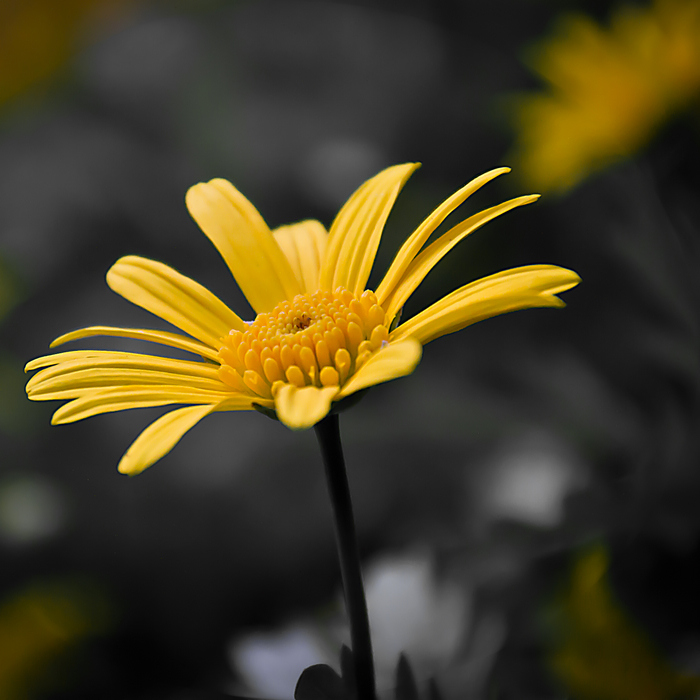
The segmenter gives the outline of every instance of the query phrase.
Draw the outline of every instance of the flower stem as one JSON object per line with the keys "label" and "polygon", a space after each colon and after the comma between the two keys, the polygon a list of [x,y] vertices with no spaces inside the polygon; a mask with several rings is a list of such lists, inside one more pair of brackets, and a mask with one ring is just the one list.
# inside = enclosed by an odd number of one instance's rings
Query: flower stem
{"label": "flower stem", "polygon": [[338,414],[330,413],[314,427],[320,446],[325,467],[328,488],[334,514],[336,540],[339,557],[346,606],[350,624],[351,640],[354,662],[357,697],[363,700],[375,700],[376,696],[373,659],[367,608],[361,572],[359,554],[350,494],[340,437]]}

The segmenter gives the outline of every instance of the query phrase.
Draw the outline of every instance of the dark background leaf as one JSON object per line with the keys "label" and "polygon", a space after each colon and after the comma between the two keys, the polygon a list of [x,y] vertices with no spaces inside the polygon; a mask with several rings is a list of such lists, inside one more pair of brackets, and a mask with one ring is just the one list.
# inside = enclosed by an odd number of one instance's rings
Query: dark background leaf
{"label": "dark background leaf", "polygon": [[294,694],[295,700],[352,700],[352,697],[342,678],[330,667],[326,665],[320,664],[305,669],[299,679]]}

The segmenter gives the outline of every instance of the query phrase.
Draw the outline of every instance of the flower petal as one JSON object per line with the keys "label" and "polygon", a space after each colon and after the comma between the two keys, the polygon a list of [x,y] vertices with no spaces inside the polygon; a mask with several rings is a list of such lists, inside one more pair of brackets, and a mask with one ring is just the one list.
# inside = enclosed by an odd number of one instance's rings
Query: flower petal
{"label": "flower petal", "polygon": [[39,357],[32,360],[27,363],[24,368],[25,372],[33,371],[40,368],[47,367],[74,360],[104,357],[108,355],[129,355],[132,353],[120,353],[112,351],[90,350],[78,350],[74,351],[68,351]]}
{"label": "flower petal", "polygon": [[125,352],[93,351],[73,351],[39,358],[28,364],[28,368],[45,367],[28,381],[26,391],[30,400],[48,400],[76,398],[112,389],[125,388],[135,385],[194,390],[229,394],[232,389],[220,380],[217,366],[210,363],[196,362]]}
{"label": "flower petal", "polygon": [[577,285],[581,279],[574,271],[551,265],[532,265],[504,271],[476,281],[457,290],[402,324],[389,335],[391,343],[411,336],[424,344],[440,336],[454,332],[483,319],[521,309],[535,307],[562,307],[566,305],[556,295]]}
{"label": "flower petal", "polygon": [[330,409],[332,401],[338,392],[338,387],[330,387],[318,388],[314,386],[308,386],[300,388],[290,384],[284,384],[278,391],[275,397],[275,407],[279,420],[291,429],[298,430],[310,428],[326,416]]}
{"label": "flower petal", "polygon": [[31,388],[50,378],[80,370],[95,370],[101,368],[118,369],[125,368],[167,372],[187,377],[191,376],[218,379],[218,367],[212,363],[196,362],[128,352],[79,350],[53,354],[33,360],[26,365],[25,372],[46,367],[29,380],[27,388]]}
{"label": "flower petal", "polygon": [[210,379],[173,373],[135,369],[90,368],[73,371],[45,379],[38,384],[27,388],[27,394],[30,400],[58,400],[78,398],[95,390],[105,390],[109,388],[125,388],[131,385],[151,385],[163,387],[176,387],[228,393],[231,389],[218,379]]}
{"label": "flower petal", "polygon": [[218,352],[208,345],[174,333],[147,329],[129,329],[106,326],[92,326],[67,333],[58,337],[50,344],[51,348],[61,345],[67,342],[91,337],[102,336],[121,337],[133,339],[145,340],[176,348],[200,355],[214,361],[219,361]]}
{"label": "flower petal", "polygon": [[363,389],[407,375],[413,372],[420,360],[422,352],[421,344],[412,338],[408,338],[397,342],[391,342],[386,346],[376,351],[350,378],[342,388],[336,398],[338,400]]}
{"label": "flower petal", "polygon": [[406,301],[436,264],[459,242],[468,235],[493,219],[514,208],[528,204],[537,200],[540,195],[527,195],[510,200],[473,215],[450,230],[416,256],[383,304],[388,318],[393,319],[396,314],[403,306]]}
{"label": "flower petal", "polygon": [[107,283],[115,291],[133,303],[160,317],[213,348],[218,349],[221,344],[220,339],[232,329],[243,330],[247,328],[243,321],[209,290],[164,264],[136,256],[127,256],[117,261],[107,273]]}
{"label": "flower petal", "polygon": [[[162,406],[172,404],[214,404],[231,399],[232,393],[212,392],[183,387],[173,386],[161,387],[149,385],[135,385],[126,387],[119,387],[88,392],[60,407],[54,414],[51,422],[55,425],[75,422],[96,415],[135,408]],[[241,395],[239,400],[247,402],[248,407],[252,407],[252,403],[257,397]]]}
{"label": "flower petal", "polygon": [[158,419],[144,430],[130,447],[120,461],[118,469],[121,473],[135,475],[143,471],[169,452],[177,443],[184,434],[203,418],[215,411],[234,410],[251,410],[250,402],[246,399],[234,396],[220,402],[207,405],[185,407],[171,411]]}
{"label": "flower petal", "polygon": [[145,429],[132,444],[119,462],[118,471],[124,474],[133,475],[139,474],[168,453],[193,426],[216,409],[216,404],[200,406],[190,406],[171,411],[162,416]]}
{"label": "flower petal", "polygon": [[376,291],[380,305],[386,300],[403,277],[408,267],[420,250],[444,219],[470,196],[484,185],[502,174],[510,172],[510,167],[501,167],[483,174],[474,179],[446,200],[428,216],[403,244],[394,259],[390,267]]}
{"label": "flower petal", "polygon": [[341,285],[356,295],[363,291],[372,267],[386,220],[399,192],[412,173],[420,164],[408,163],[387,168],[363,184],[350,198],[337,215],[330,229],[326,255],[322,263],[320,281],[322,289],[334,289]]}
{"label": "flower petal", "polygon": [[307,220],[295,224],[279,227],[273,231],[275,239],[287,258],[298,279],[303,292],[313,293],[319,289],[319,283],[320,267],[325,251],[328,235],[324,227],[320,222],[313,220]]}
{"label": "flower petal", "polygon": [[301,292],[301,287],[289,263],[262,217],[252,204],[227,180],[215,179],[207,183],[200,183],[190,188],[186,196],[186,202],[190,213],[202,230],[213,243],[225,261],[237,282],[256,313],[269,311],[281,301],[292,298]]}

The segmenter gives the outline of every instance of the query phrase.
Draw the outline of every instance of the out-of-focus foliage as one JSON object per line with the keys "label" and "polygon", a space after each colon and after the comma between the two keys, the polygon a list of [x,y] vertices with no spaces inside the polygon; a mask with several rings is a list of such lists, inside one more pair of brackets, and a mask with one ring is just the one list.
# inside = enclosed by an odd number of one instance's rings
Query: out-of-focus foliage
{"label": "out-of-focus foliage", "polygon": [[643,146],[672,115],[698,101],[700,94],[700,3],[696,0],[653,0],[652,5],[620,7],[614,11],[607,26],[602,26],[582,13],[560,19],[552,36],[541,41],[533,50],[532,66],[547,85],[547,91],[521,98],[515,112],[518,139],[513,161],[523,179],[541,191],[560,190],[573,186],[593,172],[633,153]]}
{"label": "out-of-focus foliage", "polygon": [[108,628],[110,615],[102,594],[83,581],[55,580],[31,584],[0,601],[0,696],[5,700],[29,700],[61,687],[71,675],[70,666],[66,667],[66,653],[88,637],[104,632]]}
{"label": "out-of-focus foliage", "polygon": [[[470,592],[452,579],[437,576],[434,564],[425,552],[396,556],[367,563],[364,574],[368,611],[371,627],[377,689],[387,692],[396,684],[397,662],[404,652],[410,659],[412,672],[421,684],[448,667],[457,655],[469,625],[470,613]],[[339,592],[333,605],[320,607],[315,616],[293,622],[272,632],[245,634],[233,640],[230,649],[232,664],[245,682],[240,692],[254,693],[266,697],[285,697],[305,667],[320,664],[337,666],[338,648],[351,642]]]}
{"label": "out-of-focus foliage", "polygon": [[[17,372],[17,357],[0,350],[0,431],[4,430],[9,431],[20,426],[22,419],[22,411],[18,410],[15,399],[20,388],[21,374]],[[8,313],[21,301],[21,284],[14,272],[0,253],[0,325]]]}
{"label": "out-of-focus foliage", "polygon": [[609,556],[605,549],[599,545],[582,552],[572,566],[569,579],[552,604],[549,615],[552,626],[552,645],[549,655],[549,663],[570,697],[580,700],[670,700],[674,698],[693,697],[700,689],[700,678],[687,675],[672,668],[639,627],[622,608],[615,596],[608,577]]}
{"label": "out-of-focus foliage", "polygon": [[4,260],[0,256],[0,321],[16,302],[18,296],[17,283]]}
{"label": "out-of-focus foliage", "polygon": [[[294,700],[352,700],[357,697],[357,693],[354,680],[353,659],[352,653],[347,646],[343,646],[341,653],[341,674],[337,673],[331,666],[323,664],[315,665],[305,669],[297,682],[294,693]],[[379,692],[379,697],[393,696],[394,700],[442,700],[443,697],[435,680],[431,679],[426,683],[418,683],[410,662],[405,654],[400,653],[393,677],[391,691]]]}

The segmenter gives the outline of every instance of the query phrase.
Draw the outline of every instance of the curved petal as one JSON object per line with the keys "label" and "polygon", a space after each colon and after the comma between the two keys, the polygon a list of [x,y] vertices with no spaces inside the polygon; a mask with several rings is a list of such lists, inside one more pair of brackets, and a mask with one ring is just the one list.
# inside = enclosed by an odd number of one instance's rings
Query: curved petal
{"label": "curved petal", "polygon": [[174,373],[136,369],[91,368],[76,370],[45,379],[36,385],[26,388],[29,400],[58,400],[78,398],[95,390],[105,390],[109,388],[125,388],[131,385],[151,385],[163,387],[177,387],[229,393],[230,388],[219,380],[190,376]]}
{"label": "curved petal", "polygon": [[351,394],[371,386],[411,374],[420,360],[422,352],[421,344],[412,338],[395,342],[391,342],[386,346],[376,351],[355,373],[346,383],[338,394],[336,400],[341,399]]}
{"label": "curved petal", "polygon": [[164,264],[136,256],[126,256],[117,261],[108,272],[106,279],[110,288],[133,303],[160,317],[213,348],[218,349],[221,344],[220,339],[232,329],[244,330],[248,327],[242,320],[209,290]]}
{"label": "curved petal", "polygon": [[504,271],[476,281],[457,290],[399,326],[390,335],[391,343],[411,336],[423,344],[443,335],[454,332],[483,319],[521,309],[535,307],[561,307],[566,305],[556,295],[577,285],[581,279],[574,271],[551,265],[533,265]]}
{"label": "curved petal", "polygon": [[250,202],[227,180],[215,179],[205,183],[200,183],[187,190],[186,203],[191,215],[222,256],[240,287],[256,313],[269,311],[282,301],[301,293],[301,287],[290,265],[260,214]]}
{"label": "curved petal", "polygon": [[65,362],[76,360],[94,358],[104,358],[108,355],[131,355],[131,353],[121,353],[113,351],[93,350],[78,350],[74,351],[68,351],[39,357],[32,360],[27,363],[24,368],[25,372],[35,371],[34,370],[59,364]]}
{"label": "curved petal", "polygon": [[64,334],[55,339],[49,346],[53,348],[68,342],[81,339],[100,336],[119,337],[150,341],[194,353],[211,360],[218,361],[218,352],[210,346],[187,337],[164,331],[145,329],[129,329],[107,326],[91,326]]}
{"label": "curved petal", "polygon": [[171,411],[162,416],[146,428],[131,445],[120,461],[118,467],[119,472],[133,476],[143,471],[168,453],[193,426],[216,409],[216,404],[200,406],[190,406]]}
{"label": "curved petal", "polygon": [[408,163],[387,168],[363,184],[340,210],[331,227],[325,257],[322,263],[320,280],[321,288],[332,290],[341,285],[356,295],[360,294],[364,289],[374,261],[386,220],[399,192],[412,173],[419,167],[419,163]]}
{"label": "curved petal", "polygon": [[38,358],[27,364],[25,371],[46,367],[27,382],[27,389],[33,388],[51,378],[81,370],[99,371],[101,369],[128,369],[165,372],[186,377],[201,377],[213,380],[218,380],[218,367],[211,363],[197,362],[124,352],[98,351],[71,351]]}
{"label": "curved petal", "polygon": [[[231,397],[231,393],[203,391],[186,387],[163,387],[144,385],[127,386],[103,390],[94,390],[79,397],[60,407],[54,414],[51,422],[55,425],[75,422],[96,415],[135,408],[162,406],[172,404],[215,404]],[[251,396],[246,396],[245,399],[251,407],[255,399]]]}
{"label": "curved petal", "polygon": [[319,283],[320,267],[325,251],[328,235],[324,227],[320,222],[313,220],[307,220],[295,224],[279,227],[273,231],[275,239],[289,262],[297,277],[303,292],[312,293],[319,289]]}
{"label": "curved petal", "polygon": [[398,311],[431,270],[451,249],[465,237],[493,219],[517,207],[532,203],[538,199],[540,195],[527,195],[510,200],[473,215],[451,229],[417,255],[408,267],[383,305],[389,319],[393,319]]}
{"label": "curved petal", "polygon": [[471,181],[446,200],[428,216],[403,244],[399,250],[378,288],[376,294],[380,304],[383,304],[403,277],[409,265],[432,234],[448,215],[466,200],[472,194],[489,182],[502,174],[510,172],[510,168],[502,167],[490,171],[479,176]]}
{"label": "curved petal", "polygon": [[285,384],[280,387],[275,397],[275,407],[278,419],[291,429],[298,430],[310,428],[326,416],[330,409],[332,401],[338,392],[338,387],[333,386],[321,388],[310,386],[299,388],[290,384]]}
{"label": "curved petal", "polygon": [[252,407],[247,397],[232,396],[223,401],[207,405],[185,407],[171,411],[158,419],[144,430],[130,447],[120,461],[118,469],[121,473],[136,475],[152,465],[171,450],[185,433],[203,418],[215,411],[250,410]]}

